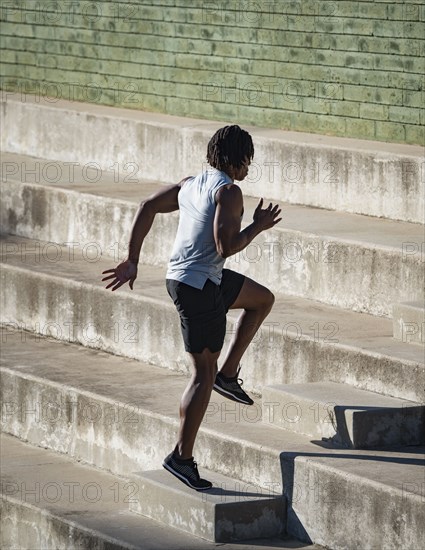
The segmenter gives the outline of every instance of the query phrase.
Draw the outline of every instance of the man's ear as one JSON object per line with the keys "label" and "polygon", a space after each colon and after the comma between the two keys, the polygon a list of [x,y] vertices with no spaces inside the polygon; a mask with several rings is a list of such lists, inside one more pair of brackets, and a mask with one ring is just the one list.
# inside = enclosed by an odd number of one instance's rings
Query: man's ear
{"label": "man's ear", "polygon": [[235,171],[235,167],[234,169],[233,165],[230,165],[226,167],[224,171],[230,178],[234,180],[235,178],[234,179]]}

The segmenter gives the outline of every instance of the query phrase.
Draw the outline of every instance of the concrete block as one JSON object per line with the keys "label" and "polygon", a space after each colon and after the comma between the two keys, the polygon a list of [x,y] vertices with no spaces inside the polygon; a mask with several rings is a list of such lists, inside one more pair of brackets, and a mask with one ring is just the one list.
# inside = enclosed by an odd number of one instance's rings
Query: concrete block
{"label": "concrete block", "polygon": [[[286,204],[282,204],[283,221],[272,230],[262,233],[245,250],[228,259],[228,266],[268,285],[274,291],[317,300],[347,309],[380,315],[391,316],[393,302],[421,299],[423,292],[423,231],[420,225],[389,221]],[[3,185],[0,217],[3,231],[35,239],[77,245],[92,254],[112,255],[115,259],[125,256],[131,224],[139,202],[157,190],[157,185],[139,178],[141,173],[136,173],[136,183],[126,183],[130,172],[119,170],[107,173],[78,165],[71,170],[69,164],[51,162],[12,155],[3,155],[3,172],[7,180]],[[168,262],[177,227],[178,212],[168,215],[158,215],[142,249],[142,262],[156,265],[164,265]],[[250,223],[257,201],[246,196],[244,225]]]}
{"label": "concrete block", "polygon": [[[424,141],[425,137],[425,131],[423,125],[406,125],[406,140],[411,143],[415,142],[419,143]],[[417,98],[415,105],[416,107],[420,103],[421,99]]]}
{"label": "concrete block", "polygon": [[285,502],[282,496],[260,490],[256,487],[243,484],[212,472],[203,472],[202,476],[213,482],[213,488],[200,494],[186,486],[165,470],[155,470],[136,474],[132,477],[138,485],[140,498],[129,506],[131,510],[167,525],[214,542],[225,542],[278,536],[284,533],[286,513]]}
{"label": "concrete block", "polygon": [[[353,452],[328,461],[313,455],[296,456],[291,453],[282,453],[282,462],[284,468],[292,469],[292,473],[288,474],[285,492],[288,498],[288,533],[306,542],[313,540],[318,544],[338,550],[356,550],[360,548],[367,550],[394,549],[419,550],[425,535],[425,512],[423,488],[423,470],[425,465],[422,451],[410,457],[386,458],[378,454],[366,461]],[[413,477],[407,480],[408,469],[413,470]],[[375,472],[374,483],[370,473]],[[385,475],[380,476],[379,471]]]}
{"label": "concrete block", "polygon": [[[423,223],[424,180],[421,176],[423,152],[420,147],[343,138],[337,138],[247,126],[254,138],[256,155],[247,179],[243,185],[246,192],[255,197],[263,196],[266,190],[269,199],[414,222]],[[7,93],[3,106],[2,151],[70,162],[96,163],[103,171],[117,163],[136,162],[141,166],[144,178],[170,183],[201,170],[205,159],[207,141],[224,122],[208,121],[59,100],[52,104],[39,97]]]}
{"label": "concrete block", "polygon": [[268,386],[263,388],[262,397],[263,421],[314,438],[326,439],[337,445],[347,448],[369,448],[389,446],[425,445],[425,407],[418,403],[388,397],[340,384],[329,382],[318,383]]}
{"label": "concrete block", "polygon": [[[26,333],[9,333],[5,328],[2,333],[3,348],[2,357],[2,423],[5,431],[37,445],[49,447],[122,475],[141,469],[146,470],[158,468],[162,460],[174,447],[178,421],[178,405],[187,381],[186,377],[160,368],[74,345]],[[281,480],[277,459],[284,444],[286,450],[302,445],[318,450],[306,438],[263,422],[261,412],[261,403],[256,397],[254,406],[248,407],[230,402],[213,392],[195,448],[195,457],[201,467],[278,492]],[[123,376],[117,376],[117,372],[123,372]]]}
{"label": "concrete block", "polygon": [[[35,506],[19,500],[0,495],[0,507],[2,519],[2,527],[0,537],[1,548],[15,549],[20,548],[30,548],[48,550],[56,550],[60,548],[95,548],[101,550],[136,550],[140,547],[107,537],[97,531],[87,529],[77,523],[66,518],[65,514],[61,517],[50,512],[41,506]],[[110,517],[110,521],[114,521],[114,518]],[[39,483],[35,480],[34,484]]]}
{"label": "concrete block", "polygon": [[[69,248],[56,245],[50,258],[45,258],[52,251],[44,243],[37,248],[33,242],[25,239],[10,238],[3,241],[2,283],[4,291],[2,295],[1,321],[12,325],[12,331],[26,330],[152,363],[180,372],[188,372],[187,360],[182,341],[178,315],[165,289],[165,269],[141,265],[134,292],[122,288],[117,292],[106,291],[101,281],[102,271],[111,266],[111,262],[100,257],[90,258],[83,256],[83,250],[76,247],[71,258]],[[392,321],[345,311],[298,298],[278,294],[273,310],[254,338],[243,359],[243,377],[246,388],[259,394],[263,386],[271,384],[313,382],[326,380],[345,383],[379,393],[416,401],[423,401],[424,362],[421,347],[404,345],[391,337]],[[233,310],[228,316],[225,346],[229,343],[236,328],[238,314]]]}
{"label": "concrete block", "polygon": [[[0,497],[1,519],[0,544],[3,549],[25,548],[49,550],[56,550],[60,548],[108,550],[210,550],[212,546],[210,542],[167,526],[130,511],[129,505],[144,499],[136,482],[131,477],[123,478],[76,462],[72,458],[32,446],[17,439],[3,434],[1,440],[2,479]],[[229,550],[260,550],[283,543],[280,536],[278,540],[271,538],[225,546]],[[285,548],[298,548],[296,541],[286,539]],[[311,550],[317,549],[312,545]]]}
{"label": "concrete block", "polygon": [[[122,476],[127,476],[136,471],[160,468],[162,461],[175,447],[177,437],[179,402],[188,381],[186,376],[178,375],[157,367],[69,344],[60,343],[45,338],[35,339],[28,333],[24,343],[19,336],[2,333],[7,342],[3,345],[1,379],[2,417],[2,430],[32,444],[50,449]],[[201,473],[204,468],[271,492],[280,493],[282,479],[279,462],[281,430],[261,424],[261,416],[251,414],[262,411],[259,404],[249,411],[214,394],[212,397],[193,452]],[[292,436],[291,447],[300,443],[299,436]]]}
{"label": "concrete block", "polygon": [[423,301],[415,301],[396,304],[393,305],[393,337],[406,343],[425,344],[425,305]]}
{"label": "concrete block", "polygon": [[[423,447],[407,449],[346,451],[308,442],[305,437],[247,420],[242,413],[239,419],[203,423],[194,452],[202,473],[203,468],[218,471],[229,477],[244,480],[248,487],[254,486],[280,493],[282,480],[289,505],[289,530],[305,540],[330,541],[331,548],[363,548],[396,550],[401,547],[415,550],[422,534],[423,505],[420,501],[423,477]],[[183,390],[177,376],[161,375],[160,369],[133,361],[125,363],[125,376],[116,376],[122,367],[120,358],[43,338],[38,342],[27,340],[24,344],[16,337],[15,347],[10,340],[1,357],[6,366],[2,371],[3,429],[36,445],[58,451],[129,478],[132,472],[157,468],[163,450],[175,443],[177,424],[177,393]],[[135,496],[133,483],[121,485],[120,478],[101,484],[95,474],[88,473],[85,478],[78,472],[66,472],[62,464],[57,465],[47,456],[28,457],[26,474],[15,450],[11,448],[12,468],[20,467],[13,478],[2,459],[2,472],[17,490],[23,485],[34,489],[34,477],[44,486],[35,465],[47,468],[47,481],[59,483],[80,481],[79,490],[86,481],[97,483],[111,501],[119,489],[122,501]],[[170,535],[166,527],[155,522],[159,529],[152,532],[142,516],[131,525],[143,530],[147,540],[168,540],[162,547],[171,548],[183,533],[176,530]],[[89,514],[85,501],[84,513],[111,536],[116,533],[117,519],[105,512],[103,500],[96,503],[103,509],[100,515]],[[302,469],[305,462],[308,469],[311,463],[320,463],[312,474]],[[4,409],[11,401],[19,406],[18,410]],[[70,406],[77,395],[81,401],[77,408]],[[118,452],[129,457],[126,462],[118,457]],[[357,520],[365,526],[359,535]],[[198,538],[194,548],[204,550]],[[38,409],[41,413],[38,420],[34,417]],[[180,548],[193,547],[182,542]],[[173,416],[169,412],[171,407],[176,407]],[[2,444],[2,453],[10,447]],[[115,408],[117,419],[110,411]],[[62,454],[57,460],[66,460]],[[76,518],[68,515],[67,520]]]}

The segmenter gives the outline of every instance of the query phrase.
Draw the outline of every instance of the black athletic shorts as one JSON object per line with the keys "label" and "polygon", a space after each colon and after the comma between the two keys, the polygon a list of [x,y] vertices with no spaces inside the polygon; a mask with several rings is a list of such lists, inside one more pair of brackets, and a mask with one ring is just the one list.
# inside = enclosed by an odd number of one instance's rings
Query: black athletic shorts
{"label": "black athletic shorts", "polygon": [[186,352],[191,353],[201,353],[206,347],[213,353],[222,350],[226,329],[226,315],[230,307],[236,301],[246,276],[228,269],[222,269],[222,280],[220,285],[216,285],[208,278],[202,290],[193,287],[182,282],[170,279],[166,280],[167,291],[172,299],[180,316],[182,333]]}

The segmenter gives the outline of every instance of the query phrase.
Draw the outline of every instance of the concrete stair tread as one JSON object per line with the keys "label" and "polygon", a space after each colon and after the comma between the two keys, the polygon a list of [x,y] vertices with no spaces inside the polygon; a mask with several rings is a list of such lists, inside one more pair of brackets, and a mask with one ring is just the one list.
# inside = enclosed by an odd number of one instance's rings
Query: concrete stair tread
{"label": "concrete stair tread", "polygon": [[346,384],[327,382],[298,384],[274,385],[263,387],[262,400],[271,404],[262,410],[265,421],[285,429],[315,438],[325,438],[337,445],[347,448],[369,448],[400,445],[425,445],[425,407],[421,404],[377,394],[352,387]]}
{"label": "concrete stair tread", "polygon": [[[352,349],[357,349],[360,353],[391,357],[411,363],[413,369],[425,364],[423,350],[418,346],[411,346],[392,338],[392,320],[363,313],[352,312],[311,300],[277,293],[274,307],[267,319],[264,332],[264,338],[272,338],[274,332],[286,330],[288,334],[294,334],[311,340],[318,339],[325,345],[340,346]],[[16,269],[26,270],[50,278],[65,279],[77,287],[83,284],[92,286],[98,292],[105,288],[101,280],[103,271],[116,265],[112,259],[99,257],[92,261],[87,261],[77,246],[72,253],[70,247],[54,245],[43,253],[46,243],[15,236],[3,236],[1,240],[2,248],[2,262]],[[126,286],[115,293],[121,295],[123,299],[136,299],[141,298],[156,302],[160,301],[163,307],[174,308],[165,288],[165,268],[140,264],[139,273],[133,292]],[[318,323],[319,333],[318,338],[313,325]],[[236,319],[237,313],[230,311],[229,316]],[[47,261],[49,252],[55,261]]]}
{"label": "concrete stair tread", "polygon": [[[65,100],[61,99],[46,103],[40,102],[37,95],[7,92],[6,102],[19,103],[23,102],[41,109],[63,111],[71,111],[76,113],[127,119],[145,121],[153,126],[161,126],[170,127],[180,125],[184,128],[206,128],[213,131],[217,129],[217,124],[222,125],[224,121],[216,121],[187,117],[181,117],[174,115],[117,107],[106,106],[100,104]],[[401,143],[382,142],[355,138],[344,138],[324,135],[254,126],[243,126],[247,128],[254,128],[258,134],[268,137],[274,136],[278,138],[291,140],[301,144],[310,143],[318,147],[326,145],[338,148],[342,145],[360,151],[370,151],[386,153],[398,153],[402,152],[407,155],[421,158],[424,150],[418,145],[409,145]]]}
{"label": "concrete stair tread", "polygon": [[[73,393],[84,394],[96,403],[108,401],[123,410],[131,403],[130,412],[145,416],[158,418],[178,428],[178,404],[187,378],[151,365],[146,365],[134,360],[126,360],[124,366],[121,358],[73,344],[66,344],[45,338],[38,341],[29,337],[23,346],[19,335],[9,336],[3,346],[2,358],[4,379],[8,373],[15,377],[27,379],[33,384],[40,383],[47,387],[55,387],[62,395],[66,387],[75,389]],[[321,441],[311,441],[305,436],[285,431],[262,422],[256,411],[261,411],[261,400],[256,399],[256,407],[248,407],[233,403],[213,392],[208,410],[201,426],[200,437],[207,437],[214,442],[214,449],[225,440],[233,446],[240,442],[248,452],[270,453],[278,464],[280,460],[298,460],[321,463],[324,468],[328,465],[337,469],[340,475],[352,476],[384,486],[389,490],[410,492],[414,494],[423,472],[425,448],[420,447],[362,450],[335,449]],[[148,383],[144,388],[144,380],[149,381],[153,377],[160,381],[161,392],[150,392]],[[194,454],[200,465],[200,473],[203,474],[202,458],[205,452],[198,441]],[[117,372],[126,372],[122,377],[117,377]]]}
{"label": "concrete stair tread", "polygon": [[164,469],[135,472],[134,477],[141,477],[150,481],[152,484],[166,486],[173,493],[184,495],[185,498],[194,502],[210,503],[214,505],[226,503],[233,504],[242,501],[251,501],[271,499],[282,496],[272,490],[268,491],[252,486],[251,491],[246,489],[240,481],[232,479],[219,473],[203,468],[200,476],[212,482],[213,487],[206,491],[195,491],[184,484]]}
{"label": "concrete stair tread", "polygon": [[315,382],[313,383],[287,384],[285,385],[272,385],[269,387],[297,396],[308,396],[310,399],[320,403],[327,403],[338,406],[347,407],[360,410],[369,407],[373,408],[400,407],[416,404],[406,400],[378,394],[343,384],[332,382]]}
{"label": "concrete stair tread", "polygon": [[[116,476],[46,449],[36,448],[13,437],[1,434],[2,481],[2,498],[12,506],[20,506],[26,509],[26,516],[35,509],[40,510],[46,516],[55,516],[61,524],[68,523],[72,534],[81,530],[90,536],[91,548],[101,543],[109,543],[108,548],[124,549],[167,550],[204,550],[216,547],[216,545],[129,511],[129,500],[137,496],[137,487],[126,478]],[[316,544],[307,546],[294,540],[271,539],[267,540],[248,541],[236,544],[226,544],[220,547],[231,550],[279,548],[303,548],[320,549]],[[4,531],[8,528],[8,513],[3,511]],[[31,490],[36,491],[38,502],[31,494]],[[65,542],[75,543],[70,534],[71,539]],[[31,539],[32,544],[36,544],[36,538]]]}
{"label": "concrete stair tread", "polygon": [[[279,202],[283,210],[283,221],[274,228],[279,231],[302,233],[311,238],[321,238],[375,248],[383,248],[396,251],[401,251],[405,242],[421,243],[423,239],[423,225],[414,223],[388,220],[364,215],[340,212],[318,208]],[[53,163],[59,167],[63,176],[56,183],[39,180],[37,184],[47,188],[52,187],[114,200],[119,200],[137,204],[159,189],[160,184],[151,180],[140,179],[137,183],[117,183],[112,172],[102,172],[102,178],[95,183],[87,182],[81,174],[81,167],[75,169],[75,182],[70,183],[67,175],[69,170],[64,162],[54,161],[10,153],[2,153],[2,163],[15,163],[19,166],[27,165],[28,175],[19,174],[7,177],[9,181],[32,183],[34,179],[29,172],[35,163],[39,164],[41,172],[46,164]],[[244,222],[250,224],[254,210],[259,200],[245,195],[244,200],[245,205]],[[267,194],[263,197],[267,202]],[[242,182],[241,189],[245,190]]]}

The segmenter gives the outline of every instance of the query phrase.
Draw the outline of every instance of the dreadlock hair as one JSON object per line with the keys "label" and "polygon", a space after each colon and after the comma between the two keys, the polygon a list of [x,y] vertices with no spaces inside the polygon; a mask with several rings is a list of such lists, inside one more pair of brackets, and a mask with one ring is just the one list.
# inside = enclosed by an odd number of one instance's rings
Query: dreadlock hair
{"label": "dreadlock hair", "polygon": [[237,125],[226,126],[218,130],[209,141],[207,149],[207,160],[209,164],[219,170],[224,171],[230,166],[237,168],[241,168],[246,156],[251,160],[254,155],[254,148],[251,136],[248,132],[242,129]]}

